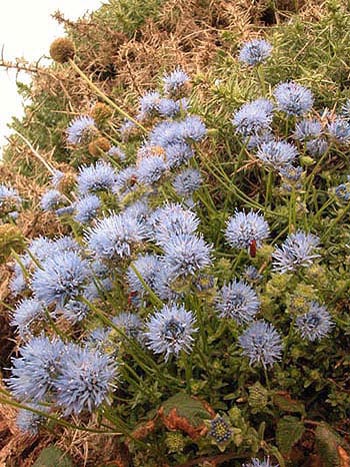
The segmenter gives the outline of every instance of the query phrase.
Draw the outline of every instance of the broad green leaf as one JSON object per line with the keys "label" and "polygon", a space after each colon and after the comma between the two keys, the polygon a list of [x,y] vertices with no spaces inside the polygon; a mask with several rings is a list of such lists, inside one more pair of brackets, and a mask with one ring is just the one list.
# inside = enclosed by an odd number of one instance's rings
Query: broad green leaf
{"label": "broad green leaf", "polygon": [[287,455],[291,450],[294,444],[295,444],[299,441],[305,430],[303,422],[297,418],[292,416],[286,416],[279,420],[277,426],[276,435],[276,439],[278,447],[282,454]]}

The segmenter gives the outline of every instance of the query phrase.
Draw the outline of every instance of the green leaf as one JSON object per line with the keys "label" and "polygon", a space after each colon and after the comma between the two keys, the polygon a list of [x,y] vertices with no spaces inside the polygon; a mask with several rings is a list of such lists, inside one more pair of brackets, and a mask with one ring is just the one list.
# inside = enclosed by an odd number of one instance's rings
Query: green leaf
{"label": "green leaf", "polygon": [[203,420],[211,418],[210,414],[205,408],[202,402],[198,400],[193,398],[187,394],[182,392],[173,396],[163,403],[162,406],[165,415],[168,416],[170,412],[174,409],[176,409],[178,415],[185,418],[190,421],[192,425],[196,426],[203,424]]}
{"label": "green leaf", "polygon": [[289,394],[285,392],[277,392],[273,394],[273,404],[279,408],[281,410],[285,412],[294,413],[299,413],[303,415],[305,415],[305,409],[304,405],[300,402],[291,398]]}
{"label": "green leaf", "polygon": [[324,467],[350,467],[350,449],[348,445],[330,426],[323,422],[316,428],[315,434],[316,446],[322,460]]}
{"label": "green leaf", "polygon": [[71,458],[65,453],[58,448],[54,446],[50,446],[43,449],[40,455],[36,461],[33,465],[33,467],[74,467]]}
{"label": "green leaf", "polygon": [[276,436],[277,444],[281,453],[285,455],[290,452],[294,444],[298,442],[305,430],[304,425],[298,418],[288,415],[279,420],[277,425]]}

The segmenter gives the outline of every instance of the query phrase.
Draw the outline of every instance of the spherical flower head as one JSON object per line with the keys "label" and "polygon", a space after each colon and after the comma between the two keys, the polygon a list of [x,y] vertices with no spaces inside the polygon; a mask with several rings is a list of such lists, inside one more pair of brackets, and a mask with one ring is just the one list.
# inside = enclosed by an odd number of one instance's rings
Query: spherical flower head
{"label": "spherical flower head", "polygon": [[128,338],[132,338],[142,342],[144,337],[142,332],[144,325],[142,321],[137,314],[128,312],[123,312],[113,318],[113,324],[123,331]]}
{"label": "spherical flower head", "polygon": [[41,265],[41,267],[36,269],[33,276],[31,287],[37,299],[42,302],[47,306],[54,304],[61,306],[68,300],[81,294],[82,289],[90,273],[87,261],[82,259],[76,252],[67,251],[62,254],[58,254],[45,260]]}
{"label": "spherical flower head", "polygon": [[279,172],[282,178],[292,184],[294,183],[294,184],[300,180],[303,173],[303,167],[299,166],[286,165],[286,166],[280,169]]}
{"label": "spherical flower head", "polygon": [[127,141],[135,134],[137,130],[137,126],[136,125],[133,121],[126,119],[119,129],[122,141],[126,142]]}
{"label": "spherical flower head", "polygon": [[273,111],[273,104],[268,99],[257,99],[257,100],[244,104],[234,115],[232,122],[238,134],[246,137],[260,135],[271,130],[271,125],[273,117],[272,113]]}
{"label": "spherical flower head", "polygon": [[[54,254],[69,251],[77,253],[81,252],[81,248],[77,241],[69,235],[65,235],[56,239],[51,243],[50,242],[51,248],[51,250]],[[45,258],[49,257],[49,253],[45,257]],[[37,248],[40,246],[38,245],[35,247]],[[46,240],[51,241],[48,239],[43,239]]]}
{"label": "spherical flower head", "polygon": [[74,220],[79,223],[84,224],[89,222],[96,217],[101,206],[101,202],[98,196],[93,194],[91,195],[87,195],[79,199],[75,204],[75,213]]}
{"label": "spherical flower head", "polygon": [[244,273],[243,274],[246,279],[248,282],[252,282],[260,280],[262,277],[262,276],[259,271],[255,266],[249,265],[244,269]]}
{"label": "spherical flower head", "polygon": [[145,118],[152,115],[153,114],[157,114],[158,110],[158,105],[161,98],[159,93],[154,91],[150,91],[143,95],[140,99],[140,114],[141,114],[143,118]]}
{"label": "spherical flower head", "polygon": [[182,143],[171,144],[166,147],[166,161],[169,168],[176,168],[183,164],[187,163],[194,155],[194,151],[187,143],[181,142]]}
{"label": "spherical flower head", "polygon": [[278,108],[289,115],[301,116],[308,112],[311,108],[313,104],[313,96],[310,90],[294,82],[286,82],[280,84],[275,88],[274,95],[277,101]]}
{"label": "spherical flower head", "polygon": [[98,157],[103,155],[103,154],[108,152],[111,146],[109,141],[107,138],[103,137],[98,137],[89,143],[88,148],[89,154],[95,157]]}
{"label": "spherical flower head", "polygon": [[332,321],[331,316],[325,306],[323,306],[314,301],[310,303],[308,312],[302,315],[297,317],[295,324],[299,332],[303,338],[312,341],[318,341],[327,335],[328,335],[333,325]]}
{"label": "spherical flower head", "polygon": [[[145,254],[143,255],[139,255],[137,259],[133,263],[133,265],[141,276],[144,282],[152,289],[154,289],[154,284],[156,276],[161,268],[161,264],[158,256],[153,254]],[[131,292],[143,295],[145,290],[144,286],[135,272],[130,266],[127,272],[127,278]]]}
{"label": "spherical flower head", "polygon": [[250,365],[259,364],[263,365],[265,367],[272,365],[277,361],[281,359],[282,345],[282,341],[280,336],[273,325],[262,320],[259,320],[251,325],[239,338],[239,343],[243,350],[243,355],[249,358],[250,362]]}
{"label": "spherical flower head", "polygon": [[294,138],[300,141],[306,141],[312,139],[319,138],[322,133],[322,127],[321,123],[317,120],[313,119],[304,119],[299,122],[297,122],[295,127]]}
{"label": "spherical flower head", "polygon": [[158,104],[158,113],[163,117],[172,118],[176,116],[176,115],[180,113],[181,107],[180,101],[174,101],[173,99],[161,98]]}
{"label": "spherical flower head", "polygon": [[154,279],[154,290],[157,295],[161,300],[166,301],[177,301],[183,295],[179,291],[177,287],[172,285],[173,279],[171,271],[167,265],[162,262],[161,267],[157,272]]}
{"label": "spherical flower head", "polygon": [[225,232],[225,238],[232,248],[249,248],[254,241],[257,247],[260,247],[263,241],[269,236],[270,232],[269,227],[263,216],[252,211],[248,213],[237,211],[233,217],[229,218]]}
{"label": "spherical flower head", "polygon": [[349,201],[350,199],[350,182],[349,178],[350,178],[348,175],[348,182],[341,184],[335,188],[335,193],[337,197],[345,201]]}
{"label": "spherical flower head", "polygon": [[279,170],[293,163],[296,158],[298,154],[297,148],[292,144],[284,141],[269,141],[271,142],[262,143],[257,152],[256,157],[261,160],[263,164],[269,168]]}
{"label": "spherical flower head", "polygon": [[204,124],[201,119],[197,116],[192,116],[187,116],[187,117],[180,122],[180,128],[182,136],[184,141],[189,142],[199,142],[203,140],[207,134],[207,130]]}
{"label": "spherical flower head", "polygon": [[53,60],[57,62],[62,64],[68,62],[69,60],[74,58],[75,52],[75,47],[73,42],[68,38],[56,38],[52,43],[50,47],[50,55]]}
{"label": "spherical flower head", "polygon": [[188,234],[192,234],[197,230],[199,223],[199,219],[191,210],[183,208],[181,204],[174,203],[170,203],[160,208],[159,208],[150,216],[149,223],[153,232],[153,237],[159,245],[163,245],[167,243],[170,238],[175,235]]}
{"label": "spherical flower head", "polygon": [[216,415],[216,417],[209,422],[209,429],[207,435],[210,438],[220,447],[224,447],[230,442],[232,438],[233,432],[232,426],[220,415]]}
{"label": "spherical flower head", "polygon": [[[89,306],[85,303],[77,299],[71,299],[66,302],[63,307],[59,310],[66,319],[73,324],[75,324],[81,321],[86,318],[90,311]],[[86,298],[88,297],[83,297]]]}
{"label": "spherical flower head", "polygon": [[59,207],[63,200],[63,196],[62,195],[58,190],[52,189],[48,191],[42,196],[41,203],[41,208],[45,211],[53,211]]}
{"label": "spherical flower head", "polygon": [[320,239],[315,235],[306,233],[299,230],[295,233],[290,234],[282,245],[281,247],[277,247],[272,255],[273,261],[273,270],[283,273],[290,271],[294,271],[300,267],[310,266],[316,258],[320,256],[317,252],[319,248]]}
{"label": "spherical flower head", "polygon": [[94,119],[85,115],[81,115],[83,116],[76,117],[70,124],[66,131],[67,139],[67,143],[72,145],[76,145],[78,144],[87,142],[92,136],[97,134],[97,130]]}
{"label": "spherical flower head", "polygon": [[54,386],[56,390],[56,403],[63,408],[65,415],[75,414],[79,414],[85,410],[91,412],[105,402],[110,403],[110,394],[113,388],[113,383],[116,377],[116,367],[113,361],[110,357],[99,352],[94,351],[87,348],[82,348],[74,344],[70,344],[64,353],[61,360],[58,376],[54,382]]}
{"label": "spherical flower head", "polygon": [[350,99],[346,99],[348,100],[342,105],[341,112],[341,116],[346,119],[349,120],[350,120]]}
{"label": "spherical flower head", "polygon": [[178,68],[169,74],[165,74],[163,78],[164,92],[171,95],[177,95],[183,92],[189,83],[189,77],[182,69]]}
{"label": "spherical flower head", "polygon": [[[37,435],[40,427],[46,420],[44,416],[36,413],[32,411],[25,409],[19,409],[16,419],[16,424],[20,431],[27,434],[32,435]],[[47,411],[47,407],[36,404],[26,404],[35,410],[38,410],[42,412]]]}
{"label": "spherical flower head", "polygon": [[61,357],[64,350],[64,345],[62,341],[58,340],[50,341],[47,337],[42,336],[32,338],[30,341],[20,348],[20,356],[12,359],[13,368],[11,377],[7,381],[10,390],[13,395],[20,400],[27,401],[41,402],[45,400],[53,388],[53,382],[57,375]]}
{"label": "spherical flower head", "polygon": [[123,162],[125,161],[126,157],[125,153],[119,147],[115,146],[111,146],[111,148],[109,149],[107,154],[111,157]]}
{"label": "spherical flower head", "polygon": [[193,335],[197,330],[195,327],[195,317],[191,311],[186,311],[184,307],[174,304],[164,305],[161,310],[156,312],[149,320],[147,324],[147,331],[145,334],[147,341],[146,345],[156,354],[165,354],[165,361],[168,361],[170,355],[174,355],[178,357],[181,351],[188,353],[191,351],[194,339]]}
{"label": "spherical flower head", "polygon": [[146,198],[142,198],[138,200],[129,205],[124,209],[123,214],[128,217],[133,218],[137,220],[146,225],[146,222],[148,218],[149,214],[149,206]]}
{"label": "spherical flower head", "polygon": [[259,458],[252,458],[250,462],[247,464],[243,464],[242,467],[279,467],[279,463],[274,465],[270,463],[270,459],[269,458],[265,458],[262,460],[257,459]]}
{"label": "spherical flower head", "polygon": [[350,124],[346,119],[340,118],[339,117],[331,121],[327,126],[327,131],[332,139],[333,139],[340,144],[346,144],[350,142]]}
{"label": "spherical flower head", "polygon": [[250,41],[245,43],[244,43],[240,50],[239,57],[239,61],[240,61],[248,65],[253,66],[257,65],[266,61],[266,59],[271,55],[272,47],[270,43],[263,39],[254,39]]}
{"label": "spherical flower head", "polygon": [[114,214],[98,221],[94,227],[88,229],[86,236],[89,250],[95,254],[100,259],[108,260],[130,256],[132,249],[135,244],[139,243],[145,238],[146,230],[144,224],[134,218],[130,218],[124,214]]}
{"label": "spherical flower head", "polygon": [[115,185],[113,189],[113,192],[119,195],[121,194],[125,194],[129,193],[133,191],[137,185],[137,178],[138,174],[136,166],[130,166],[118,172],[116,179]]}
{"label": "spherical flower head", "polygon": [[31,326],[35,323],[39,321],[45,316],[43,304],[35,298],[26,298],[19,303],[15,309],[13,315],[11,322],[11,326],[16,326],[19,334],[22,339],[31,336]]}
{"label": "spherical flower head", "polygon": [[159,181],[166,170],[167,166],[165,162],[163,157],[159,156],[152,156],[154,157],[149,157],[141,159],[138,165],[137,173],[137,177],[139,182],[147,185],[151,185]]}
{"label": "spherical flower head", "polygon": [[184,142],[183,132],[183,128],[181,122],[175,121],[163,121],[158,124],[154,127],[150,133],[148,142],[152,146],[160,146],[166,148],[168,145],[182,143]]}
{"label": "spherical flower head", "polygon": [[179,235],[174,235],[170,237],[167,243],[163,245],[164,255],[164,263],[169,270],[169,274],[172,279],[183,278],[189,275],[193,275],[200,270],[211,265],[211,254],[213,247],[205,242],[202,237],[189,234],[183,234]]}
{"label": "spherical flower head", "polygon": [[4,184],[0,183],[0,208],[6,203],[11,202],[15,204],[18,204],[21,200],[17,191],[13,188]]}
{"label": "spherical flower head", "polygon": [[179,173],[175,178],[173,182],[173,187],[176,193],[180,196],[185,198],[189,197],[201,186],[202,180],[201,174],[198,170],[194,169],[188,168]]}
{"label": "spherical flower head", "polygon": [[240,325],[246,324],[253,320],[259,309],[260,305],[259,299],[253,288],[244,282],[235,280],[226,285],[223,286],[216,298],[216,310],[218,311],[221,318],[227,318],[235,320]]}
{"label": "spherical flower head", "polygon": [[323,138],[318,138],[316,139],[312,139],[306,142],[306,147],[307,151],[311,156],[315,157],[319,157],[323,155],[328,149],[329,147],[329,143]]}
{"label": "spherical flower head", "polygon": [[103,161],[104,160],[99,160],[93,165],[87,166],[83,166],[79,168],[79,174],[77,178],[78,190],[80,194],[86,194],[94,192],[112,190],[116,182],[116,174],[113,168],[110,164]]}

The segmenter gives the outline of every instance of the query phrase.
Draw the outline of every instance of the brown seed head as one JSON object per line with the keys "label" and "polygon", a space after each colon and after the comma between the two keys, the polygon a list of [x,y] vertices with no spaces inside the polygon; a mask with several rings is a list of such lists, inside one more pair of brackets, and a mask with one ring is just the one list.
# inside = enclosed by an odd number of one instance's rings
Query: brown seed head
{"label": "brown seed head", "polygon": [[112,113],[111,109],[106,105],[103,103],[99,102],[94,105],[94,106],[91,111],[91,117],[98,123],[104,123],[107,119],[111,117]]}
{"label": "brown seed head", "polygon": [[51,43],[50,50],[50,54],[51,58],[57,62],[62,64],[67,62],[74,57],[75,53],[75,47],[73,43],[70,39],[66,38],[58,38]]}
{"label": "brown seed head", "polygon": [[110,145],[109,140],[103,137],[99,137],[91,142],[88,147],[89,153],[93,156],[98,157],[105,152],[106,152],[110,149]]}

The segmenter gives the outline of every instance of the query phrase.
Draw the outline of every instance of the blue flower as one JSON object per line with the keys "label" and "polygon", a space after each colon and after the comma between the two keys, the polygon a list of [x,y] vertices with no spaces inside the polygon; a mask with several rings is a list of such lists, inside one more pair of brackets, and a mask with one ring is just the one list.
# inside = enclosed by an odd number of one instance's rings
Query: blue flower
{"label": "blue flower", "polygon": [[[45,417],[32,411],[25,409],[19,409],[16,419],[16,424],[20,431],[27,434],[34,435],[38,434],[39,428],[45,421],[46,419]],[[36,404],[26,404],[35,410],[38,410],[42,412],[48,411],[47,407]]]}
{"label": "blue flower", "polygon": [[60,364],[59,373],[53,384],[56,390],[56,398],[57,404],[63,408],[65,415],[78,414],[85,410],[91,412],[105,402],[110,403],[110,396],[116,376],[116,367],[113,361],[108,356],[87,348],[82,348],[74,344],[70,344],[63,355]]}
{"label": "blue flower", "polygon": [[300,116],[308,112],[311,108],[313,104],[313,96],[310,90],[294,82],[285,82],[278,85],[275,89],[274,93],[279,109],[290,115]]}
{"label": "blue flower", "polygon": [[11,326],[16,326],[19,334],[22,339],[27,337],[31,335],[31,326],[36,322],[41,320],[45,315],[43,305],[41,302],[34,298],[28,298],[30,299],[25,299],[20,302],[15,309],[13,315],[11,322]]}
{"label": "blue flower", "polygon": [[254,241],[259,248],[265,239],[269,236],[270,232],[268,224],[264,219],[263,215],[251,211],[247,214],[244,212],[239,212],[237,211],[233,217],[229,218],[225,232],[225,238],[232,248],[249,248]]}
{"label": "blue flower", "polygon": [[265,458],[262,460],[257,459],[259,458],[252,458],[250,463],[246,464],[243,464],[242,467],[279,467],[279,464],[275,464],[274,466],[270,463],[270,459],[269,458]]}
{"label": "blue flower", "polygon": [[[142,255],[139,255],[137,259],[133,263],[136,269],[143,279],[146,284],[152,289],[154,289],[154,285],[155,279],[161,267],[159,256],[152,254],[146,254]],[[127,273],[127,277],[131,292],[134,293],[138,293],[139,295],[143,295],[145,291],[142,283],[133,270],[129,266]]]}
{"label": "blue flower", "polygon": [[224,285],[216,298],[216,308],[221,318],[228,318],[233,319],[240,325],[250,322],[258,312],[260,305],[259,299],[254,289],[242,281],[235,280],[227,285]]}
{"label": "blue flower", "polygon": [[242,105],[234,115],[232,122],[236,128],[236,132],[246,137],[260,135],[270,131],[273,117],[272,113],[273,111],[273,104],[268,99],[258,99]]}
{"label": "blue flower", "polygon": [[194,116],[190,115],[192,116],[187,116],[184,120],[180,122],[181,135],[186,142],[200,142],[206,136],[207,130],[204,124],[198,116]]}
{"label": "blue flower", "polygon": [[249,265],[244,269],[244,273],[243,274],[247,281],[249,282],[251,281],[252,282],[260,280],[263,277],[255,266]]}
{"label": "blue flower", "polygon": [[271,142],[262,143],[259,148],[256,157],[262,161],[268,168],[279,170],[284,168],[289,165],[292,164],[298,155],[298,152],[296,147],[290,143],[283,141],[269,141]]}
{"label": "blue flower", "polygon": [[163,80],[164,92],[171,95],[175,95],[182,91],[188,85],[189,81],[189,77],[184,71],[178,68],[169,74],[164,75]]}
{"label": "blue flower", "polygon": [[171,168],[176,168],[183,164],[187,163],[194,155],[193,149],[186,143],[182,142],[182,143],[171,144],[166,147],[166,161],[170,169]]}
{"label": "blue flower", "polygon": [[141,199],[134,202],[125,208],[123,212],[123,215],[134,219],[146,225],[149,213],[149,208],[148,203],[146,198],[141,198]]}
{"label": "blue flower", "polygon": [[153,231],[153,237],[159,245],[163,245],[167,243],[170,237],[183,234],[192,234],[197,230],[199,223],[199,219],[191,210],[185,209],[179,204],[171,203],[159,208],[150,216],[149,223]]}
{"label": "blue flower", "polygon": [[339,198],[345,201],[349,201],[350,199],[350,177],[348,174],[347,178],[347,182],[342,184],[341,184],[335,188],[335,192],[338,198]]}
{"label": "blue flower", "polygon": [[114,214],[98,221],[93,228],[89,228],[86,234],[86,240],[88,244],[88,248],[100,259],[109,259],[122,258],[126,256],[130,256],[132,249],[135,244],[139,243],[144,239],[146,232],[145,226],[137,219],[128,217],[124,214]]}
{"label": "blue flower", "polygon": [[143,118],[157,113],[158,109],[158,105],[160,100],[160,94],[154,91],[150,91],[146,93],[140,98],[140,112]]}
{"label": "blue flower", "polygon": [[97,132],[97,130],[94,119],[88,116],[83,115],[78,117],[73,120],[67,129],[67,143],[74,145],[84,142],[89,134]]}
{"label": "blue flower", "polygon": [[249,358],[251,366],[256,363],[261,364],[265,367],[269,365],[272,365],[277,361],[281,359],[282,345],[282,341],[280,336],[273,325],[262,320],[259,320],[251,325],[239,338],[239,343],[243,350],[243,355]]}
{"label": "blue flower", "polygon": [[54,172],[51,178],[51,182],[54,188],[58,189],[59,186],[61,181],[63,180],[65,175],[62,171],[58,170],[54,170]]}
{"label": "blue flower", "polygon": [[116,316],[112,320],[114,325],[121,329],[128,338],[132,338],[137,340],[142,344],[144,337],[142,332],[144,325],[139,316],[134,313],[127,312],[123,312]]}
{"label": "blue flower", "polygon": [[31,287],[37,299],[41,301],[47,306],[54,303],[62,307],[66,301],[81,294],[82,289],[90,273],[87,261],[80,258],[76,252],[66,251],[62,254],[59,254],[47,259],[34,272]]}
{"label": "blue flower", "polygon": [[125,161],[126,157],[125,153],[119,147],[115,146],[111,146],[107,153],[110,157],[119,159],[121,162]]}
{"label": "blue flower", "polygon": [[319,157],[321,156],[328,150],[329,146],[328,142],[324,139],[323,138],[319,138],[317,139],[313,139],[306,142],[306,148],[309,153],[314,157]]}
{"label": "blue flower", "polygon": [[245,43],[242,45],[239,55],[239,60],[244,63],[248,65],[253,66],[264,62],[271,55],[272,47],[270,43],[263,39],[254,39],[250,41]]}
{"label": "blue flower", "polygon": [[91,195],[87,195],[79,199],[75,204],[75,215],[74,217],[75,221],[84,224],[89,222],[97,216],[99,208],[101,207],[101,202],[98,196],[93,194]]}
{"label": "blue flower", "polygon": [[233,431],[232,427],[224,418],[217,414],[214,419],[210,420],[209,429],[207,435],[214,440],[216,444],[221,445],[225,445],[232,439]]}
{"label": "blue flower", "polygon": [[331,316],[325,306],[320,305],[314,301],[310,303],[308,312],[302,315],[297,317],[295,324],[299,332],[303,338],[312,341],[320,340],[329,333],[333,325],[332,321]]}
{"label": "blue flower", "polygon": [[341,114],[345,119],[349,120],[350,118],[350,99],[346,99],[348,100],[343,105],[341,109]]}
{"label": "blue flower", "polygon": [[112,166],[102,160],[98,160],[95,165],[83,166],[79,168],[79,173],[77,177],[78,187],[78,191],[82,194],[86,194],[97,191],[108,190],[112,190],[116,182],[116,174]]}
{"label": "blue flower", "polygon": [[83,320],[89,314],[90,310],[89,306],[83,302],[73,298],[73,299],[67,301],[59,310],[66,319],[72,323],[75,324]]}
{"label": "blue flower", "polygon": [[52,189],[46,192],[42,197],[41,202],[41,208],[45,211],[51,211],[57,209],[62,202],[63,200],[63,196],[58,190]]}
{"label": "blue flower", "polygon": [[164,305],[162,309],[154,314],[149,320],[147,324],[147,331],[145,334],[148,342],[146,344],[154,353],[159,354],[165,353],[165,361],[169,360],[169,356],[173,354],[177,357],[181,351],[188,353],[191,351],[194,339],[192,336],[197,330],[195,327],[195,317],[191,311],[186,311],[184,307],[174,304],[169,305]]}
{"label": "blue flower", "polygon": [[317,253],[320,241],[318,237],[312,234],[307,234],[299,230],[295,233],[290,234],[282,245],[281,247],[277,247],[272,255],[273,261],[273,268],[274,270],[282,273],[290,271],[294,271],[299,267],[303,267],[310,266],[313,262],[313,260],[321,256]]}
{"label": "blue flower", "polygon": [[294,184],[300,180],[303,173],[303,167],[299,166],[286,165],[286,166],[280,169],[279,172],[282,178],[286,181],[291,184]]}
{"label": "blue flower", "polygon": [[166,164],[163,157],[159,156],[152,156],[154,157],[149,157],[141,159],[138,165],[137,173],[137,177],[140,183],[151,185],[159,181],[162,176],[165,172],[167,168]]}
{"label": "blue flower", "polygon": [[126,119],[119,129],[120,134],[123,142],[128,141],[133,134],[136,129],[137,128],[135,123],[133,121]]}
{"label": "blue flower", "polygon": [[113,192],[117,194],[125,194],[129,193],[135,189],[137,180],[137,170],[135,166],[129,166],[124,169],[119,171],[116,177],[115,186]]}
{"label": "blue flower", "polygon": [[[48,239],[42,239],[47,241],[50,242],[51,248],[50,246],[51,252],[58,253],[62,253],[68,251],[79,253],[81,250],[81,248],[77,241],[73,238],[70,236],[66,235],[56,239],[52,242]],[[36,245],[36,249],[40,248],[40,244]],[[49,257],[51,253],[44,256],[44,258]],[[42,253],[41,255],[40,252],[38,257],[41,257]],[[33,246],[32,245],[31,250],[33,250]]]}
{"label": "blue flower", "polygon": [[210,265],[212,261],[210,256],[212,250],[212,246],[205,243],[202,237],[189,234],[172,235],[163,246],[164,254],[164,263],[169,270],[169,274],[172,279],[181,278],[189,275],[193,275],[198,271]]}
{"label": "blue flower", "polygon": [[297,122],[295,127],[294,138],[300,141],[304,141],[312,139],[319,138],[322,133],[322,127],[321,123],[317,120],[313,119],[304,119],[299,122]]}
{"label": "blue flower", "polygon": [[56,209],[56,211],[55,212],[57,216],[72,215],[74,212],[74,205],[69,205],[71,206],[60,207],[62,208]]}
{"label": "blue flower", "polygon": [[165,121],[156,125],[151,132],[149,136],[149,144],[153,146],[160,146],[165,148],[169,145],[173,144],[182,143],[184,142],[182,127],[180,122],[176,121]]}
{"label": "blue flower", "polygon": [[62,341],[58,340],[51,341],[45,336],[33,337],[30,341],[20,348],[20,356],[12,359],[13,368],[11,377],[7,381],[9,387],[14,397],[24,401],[31,401],[38,402],[46,400],[53,387],[53,382],[57,375],[61,357],[64,350],[64,345]]}
{"label": "blue flower", "polygon": [[330,136],[337,142],[341,144],[345,144],[350,142],[350,123],[346,120],[338,117],[327,125],[327,130]]}
{"label": "blue flower", "polygon": [[[174,101],[173,99],[161,98],[158,104],[158,111],[161,116],[164,117],[172,118],[179,114],[181,109],[181,101]],[[186,107],[186,100],[184,100],[183,103],[182,107]]]}
{"label": "blue flower", "polygon": [[1,183],[0,184],[0,209],[4,204],[9,202],[14,204],[17,205],[21,200],[17,191],[11,187],[5,185]]}
{"label": "blue flower", "polygon": [[161,300],[168,301],[176,301],[182,294],[178,291],[176,287],[173,287],[173,277],[170,269],[163,261],[160,268],[157,272],[154,278],[154,290],[157,295]]}
{"label": "blue flower", "polygon": [[179,173],[175,178],[173,182],[173,187],[175,191],[178,195],[186,198],[191,196],[200,186],[202,182],[202,178],[200,172],[195,169],[188,168]]}

